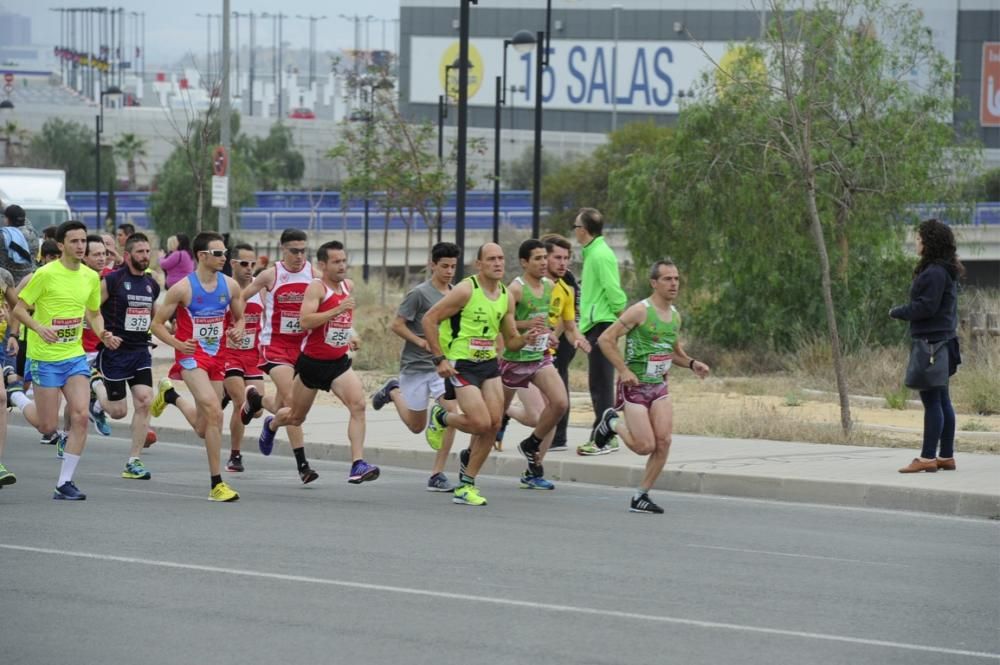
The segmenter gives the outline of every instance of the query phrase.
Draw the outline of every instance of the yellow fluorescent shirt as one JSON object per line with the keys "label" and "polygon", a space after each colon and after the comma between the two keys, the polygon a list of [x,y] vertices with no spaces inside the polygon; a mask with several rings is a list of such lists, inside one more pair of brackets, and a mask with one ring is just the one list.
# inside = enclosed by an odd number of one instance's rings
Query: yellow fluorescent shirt
{"label": "yellow fluorescent shirt", "polygon": [[48,343],[30,328],[27,333],[31,359],[48,362],[56,362],[85,355],[81,340],[85,310],[99,311],[101,302],[100,279],[96,272],[81,264],[78,270],[71,270],[65,267],[59,259],[37,269],[18,296],[21,300],[34,307],[33,318],[43,326],[53,328],[60,339],[55,343]]}
{"label": "yellow fluorescent shirt", "polygon": [[567,321],[575,319],[575,304],[574,291],[561,278],[555,281],[555,286],[552,292],[548,318],[548,323],[550,327],[555,328],[560,321]]}

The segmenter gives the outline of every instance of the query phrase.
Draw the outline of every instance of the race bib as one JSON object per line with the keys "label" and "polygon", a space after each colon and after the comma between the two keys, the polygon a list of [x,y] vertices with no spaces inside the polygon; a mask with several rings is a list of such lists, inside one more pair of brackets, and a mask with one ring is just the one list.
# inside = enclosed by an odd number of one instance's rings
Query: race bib
{"label": "race bib", "polygon": [[138,332],[143,333],[148,332],[151,321],[151,312],[150,308],[130,307],[126,309],[124,321],[124,330],[128,332]]}
{"label": "race bib", "polygon": [[66,344],[76,342],[80,335],[83,323],[83,317],[79,318],[57,319],[52,319],[50,326],[55,332],[57,336],[57,343],[62,343]]}
{"label": "race bib", "polygon": [[469,348],[470,354],[473,360],[488,360],[495,356],[496,350],[494,339],[482,338],[469,338]]}
{"label": "race bib", "polygon": [[521,350],[528,352],[544,352],[548,347],[549,332],[541,335],[532,343],[525,345]]}
{"label": "race bib", "polygon": [[349,327],[337,327],[332,325],[328,325],[326,331],[325,338],[325,342],[332,347],[342,347],[347,346],[353,335],[353,328]]}
{"label": "race bib", "polygon": [[280,319],[280,334],[291,335],[300,334],[304,331],[302,330],[300,320],[298,315],[294,313],[282,313]]}
{"label": "race bib", "polygon": [[646,374],[649,377],[661,377],[667,373],[671,366],[672,362],[672,354],[650,354],[647,359]]}
{"label": "race bib", "polygon": [[192,317],[193,331],[193,338],[204,345],[213,346],[217,345],[222,335],[224,317],[223,315],[208,317]]}
{"label": "race bib", "polygon": [[249,350],[254,348],[256,344],[256,333],[255,329],[250,331],[245,331],[243,336],[235,342],[231,340],[227,340],[227,346],[232,349],[239,350]]}

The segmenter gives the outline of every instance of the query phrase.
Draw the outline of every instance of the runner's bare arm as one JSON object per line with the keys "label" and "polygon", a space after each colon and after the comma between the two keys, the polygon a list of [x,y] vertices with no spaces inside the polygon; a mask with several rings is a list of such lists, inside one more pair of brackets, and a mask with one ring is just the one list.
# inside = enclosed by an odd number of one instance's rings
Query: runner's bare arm
{"label": "runner's bare arm", "polygon": [[163,303],[156,311],[151,327],[153,335],[170,346],[188,355],[193,355],[196,348],[195,340],[180,341],[167,329],[165,324],[174,314],[178,306],[187,304],[190,299],[190,281],[185,279],[176,283],[168,290]]}
{"label": "runner's bare arm", "polygon": [[679,339],[673,351],[673,362],[678,365],[691,369],[699,378],[704,379],[710,374],[710,368],[707,364],[692,358],[684,351],[682,344]]}
{"label": "runner's bare arm", "polygon": [[229,287],[231,299],[229,307],[232,317],[232,323],[227,333],[229,337],[233,342],[237,342],[243,337],[245,324],[244,320],[245,302],[241,294],[241,290],[238,283],[230,277],[226,277],[227,283]]}
{"label": "runner's bare arm", "polygon": [[440,344],[439,335],[439,326],[441,322],[460,312],[469,301],[472,294],[472,286],[466,281],[462,281],[426,312],[422,320],[423,329],[430,353],[434,356],[443,355]]}
{"label": "runner's bare arm", "polygon": [[114,336],[110,331],[105,329],[104,320],[100,310],[95,310],[85,309],[84,316],[91,329],[106,347],[113,350],[118,348],[121,343],[121,338]]}
{"label": "runner's bare arm", "polygon": [[55,343],[59,340],[54,330],[44,326],[35,321],[29,312],[29,305],[20,298],[11,315],[21,324],[36,332],[41,338],[50,343]]}
{"label": "runner's bare arm", "polygon": [[645,319],[645,308],[641,302],[626,309],[624,313],[602,333],[598,340],[598,344],[601,350],[617,371],[623,383],[634,385],[639,381],[626,364],[618,346],[618,339]]}
{"label": "runner's bare arm", "polygon": [[276,276],[276,270],[273,266],[264,270],[256,276],[249,286],[242,291],[242,297],[244,301],[248,301],[255,295],[263,290],[269,290],[273,287]]}
{"label": "runner's bare arm", "polygon": [[500,329],[505,348],[511,351],[517,351],[521,349],[527,344],[533,342],[539,335],[548,330],[543,317],[537,317],[529,321],[530,326],[523,334],[518,334],[518,326],[514,319],[515,303],[512,295],[508,289],[509,302],[507,311],[501,322]]}

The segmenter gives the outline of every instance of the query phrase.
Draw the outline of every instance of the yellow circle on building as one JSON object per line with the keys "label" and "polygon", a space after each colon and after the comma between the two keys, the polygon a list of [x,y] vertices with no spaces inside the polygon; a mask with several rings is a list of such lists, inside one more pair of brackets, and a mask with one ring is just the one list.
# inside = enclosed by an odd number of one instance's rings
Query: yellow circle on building
{"label": "yellow circle on building", "polygon": [[[459,44],[457,40],[446,48],[439,62],[439,80],[448,97],[453,100],[457,100],[459,88],[459,71],[457,66],[459,61]],[[468,98],[473,99],[482,86],[484,69],[482,56],[476,47],[470,43],[468,60],[470,64],[467,89]]]}

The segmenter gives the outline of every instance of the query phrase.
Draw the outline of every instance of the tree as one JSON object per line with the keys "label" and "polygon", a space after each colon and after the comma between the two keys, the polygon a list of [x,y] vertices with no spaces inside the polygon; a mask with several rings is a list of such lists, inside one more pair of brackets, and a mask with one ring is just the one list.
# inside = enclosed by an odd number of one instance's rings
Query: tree
{"label": "tree", "polygon": [[290,128],[279,122],[272,125],[267,138],[254,138],[246,140],[246,148],[251,156],[250,163],[258,188],[262,190],[281,190],[296,186],[300,182],[305,170],[304,156],[294,146],[292,132]]}
{"label": "tree", "polygon": [[[529,190],[533,189],[534,166],[533,147],[526,147],[519,156],[504,162],[501,169],[501,182],[505,188],[517,190]],[[545,151],[543,146],[542,155],[542,180],[555,170],[557,165],[556,159]]]}
{"label": "tree", "polygon": [[[94,131],[79,123],[53,118],[46,121],[40,131],[31,139],[27,163],[32,167],[63,170],[66,174],[66,186],[68,190],[96,190],[98,179],[95,173],[95,140]],[[116,178],[116,169],[108,146],[102,146],[100,183]]]}
{"label": "tree", "polygon": [[[650,153],[637,156],[612,177],[612,197],[622,203],[634,257],[648,261],[668,253],[683,259],[696,291],[701,290],[697,312],[712,311],[708,335],[745,346],[781,345],[824,330],[830,346],[845,433],[852,427],[843,354],[845,346],[880,340],[889,292],[902,293],[909,274],[902,261],[902,239],[916,203],[933,200],[959,203],[957,165],[976,162],[976,148],[957,141],[951,124],[953,72],[950,63],[935,50],[916,10],[884,0],[816,0],[806,9],[771,0],[768,10],[771,22],[763,42],[744,44],[737,56],[702,81],[696,101],[683,107],[675,132]],[[915,70],[927,73],[918,86],[907,78]]]}
{"label": "tree", "polygon": [[147,141],[133,133],[123,133],[113,145],[115,157],[123,161],[126,166],[129,191],[136,191],[136,165],[140,166],[145,170],[146,166],[143,159],[148,156],[147,147]]}
{"label": "tree", "polygon": [[16,166],[21,156],[21,154],[30,137],[30,132],[26,129],[22,127],[14,120],[6,120],[0,128],[0,139],[4,144],[4,155],[3,166]]}

